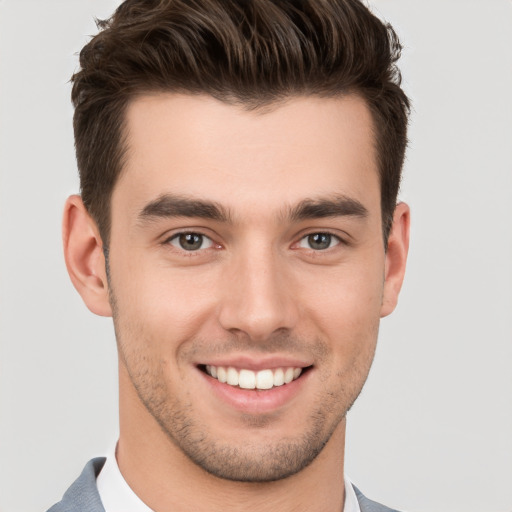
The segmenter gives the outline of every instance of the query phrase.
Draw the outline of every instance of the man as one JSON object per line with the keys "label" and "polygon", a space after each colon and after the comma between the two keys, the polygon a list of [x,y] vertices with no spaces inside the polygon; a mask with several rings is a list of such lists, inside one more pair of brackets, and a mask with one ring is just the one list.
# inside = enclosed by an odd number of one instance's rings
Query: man
{"label": "man", "polygon": [[385,26],[357,0],[317,1],[126,0],[80,54],[81,70],[73,77],[74,127],[82,196],[71,196],[66,203],[63,232],[66,263],[74,285],[92,313],[113,317],[119,354],[120,438],[110,458],[93,459],[53,511],[229,511],[236,510],[323,511],[390,510],[366,498],[343,477],[345,415],[362,389],[373,359],[380,319],[394,310],[403,278],[408,247],[409,207],[396,202],[405,148],[408,105],[394,64],[401,48],[391,28]]}

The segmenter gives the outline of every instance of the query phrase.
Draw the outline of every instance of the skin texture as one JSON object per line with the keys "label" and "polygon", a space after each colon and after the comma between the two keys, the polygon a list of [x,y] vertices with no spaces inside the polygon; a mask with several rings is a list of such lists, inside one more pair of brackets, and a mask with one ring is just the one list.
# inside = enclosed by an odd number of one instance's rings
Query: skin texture
{"label": "skin texture", "polygon": [[[108,281],[99,232],[77,196],[69,198],[64,215],[64,244],[69,274],[88,307],[98,315],[113,315],[119,352],[120,392],[120,437],[117,456],[121,471],[133,490],[154,510],[241,510],[255,505],[261,510],[341,510],[343,501],[343,456],[346,413],[364,385],[373,358],[380,319],[394,309],[404,274],[408,243],[409,211],[405,204],[398,204],[387,252],[382,241],[379,182],[373,145],[371,117],[364,102],[356,96],[325,99],[298,96],[264,111],[247,111],[204,96],[157,94],[137,98],[126,111],[128,149],[125,167],[112,194],[112,222]],[[288,365],[308,367],[283,399],[266,399],[256,391],[234,394],[226,384],[223,389],[200,369],[206,364],[231,364],[235,367],[261,369]],[[185,250],[179,241],[182,233],[199,235],[195,250]],[[326,248],[314,245],[313,234],[331,235]]]}

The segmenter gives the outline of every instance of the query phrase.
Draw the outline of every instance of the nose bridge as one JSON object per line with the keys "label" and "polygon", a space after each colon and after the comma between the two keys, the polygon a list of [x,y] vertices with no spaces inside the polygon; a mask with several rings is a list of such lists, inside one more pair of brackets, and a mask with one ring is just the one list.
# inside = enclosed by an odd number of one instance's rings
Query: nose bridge
{"label": "nose bridge", "polygon": [[297,319],[297,309],[292,297],[290,287],[291,283],[287,283],[286,261],[275,249],[269,241],[258,240],[246,245],[232,258],[228,272],[228,280],[219,316],[220,322],[224,329],[232,331],[244,332],[252,339],[265,339],[278,330],[289,330],[293,328]]}

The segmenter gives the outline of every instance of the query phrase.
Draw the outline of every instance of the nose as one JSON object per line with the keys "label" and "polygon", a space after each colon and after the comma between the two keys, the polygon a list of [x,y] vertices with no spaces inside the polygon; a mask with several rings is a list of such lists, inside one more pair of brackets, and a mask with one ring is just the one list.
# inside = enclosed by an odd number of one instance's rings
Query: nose
{"label": "nose", "polygon": [[254,341],[263,341],[270,338],[273,334],[289,332],[295,327],[299,317],[299,310],[297,302],[294,298],[292,278],[286,268],[286,262],[270,248],[257,250],[249,250],[231,261],[223,282],[224,291],[219,313],[219,322],[224,329],[237,334],[243,333]]}

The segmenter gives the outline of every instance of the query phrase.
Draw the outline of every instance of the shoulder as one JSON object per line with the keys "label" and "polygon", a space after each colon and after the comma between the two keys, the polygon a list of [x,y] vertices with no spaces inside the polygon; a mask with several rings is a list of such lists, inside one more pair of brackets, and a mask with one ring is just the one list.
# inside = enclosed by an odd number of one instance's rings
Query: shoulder
{"label": "shoulder", "polygon": [[104,508],[97,490],[96,483],[96,478],[103,466],[106,459],[103,457],[98,457],[88,462],[81,474],[78,478],[65,493],[62,500],[50,508],[47,512],[104,512]]}
{"label": "shoulder", "polygon": [[362,493],[357,487],[353,485],[354,490],[355,492],[360,506],[361,512],[399,512],[396,510],[388,507],[371,500],[366,497]]}

